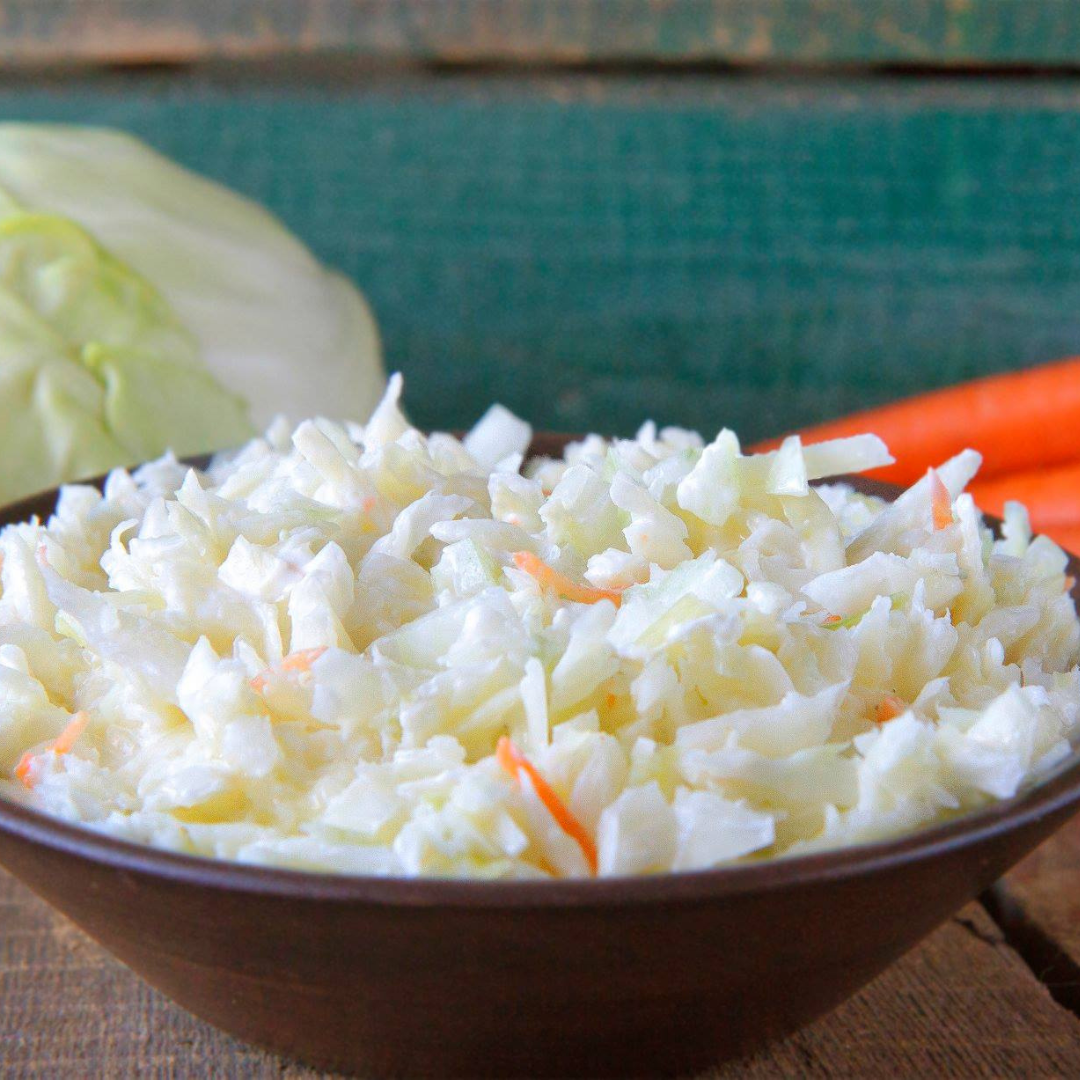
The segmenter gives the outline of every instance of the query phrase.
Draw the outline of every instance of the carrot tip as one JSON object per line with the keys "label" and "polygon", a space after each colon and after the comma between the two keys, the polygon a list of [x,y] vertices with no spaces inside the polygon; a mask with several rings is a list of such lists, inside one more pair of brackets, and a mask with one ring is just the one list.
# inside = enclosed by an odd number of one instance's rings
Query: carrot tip
{"label": "carrot tip", "polygon": [[[970,445],[984,454],[981,480],[1003,477],[1009,473],[1062,465],[1077,460],[1073,428],[1080,398],[1080,357],[1070,357],[1035,368],[1006,372],[920,394],[803,429],[801,433],[805,444],[871,432],[881,437],[897,459],[894,464],[869,472],[875,478],[910,485],[923,476],[927,465],[942,461]],[[777,447],[780,440],[771,440],[768,444],[753,447],[754,452]]]}

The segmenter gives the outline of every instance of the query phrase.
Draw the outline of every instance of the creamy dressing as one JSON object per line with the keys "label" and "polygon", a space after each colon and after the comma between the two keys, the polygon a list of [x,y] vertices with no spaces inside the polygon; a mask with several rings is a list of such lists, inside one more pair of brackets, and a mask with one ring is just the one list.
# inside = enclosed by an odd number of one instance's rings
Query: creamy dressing
{"label": "creamy dressing", "polygon": [[1012,795],[1067,755],[1080,712],[1079,625],[1065,579],[1066,556],[1047,538],[1032,539],[1022,508],[1010,507],[1004,539],[993,540],[965,488],[978,466],[978,455],[963,453],[889,505],[821,479],[876,467],[891,459],[873,435],[745,457],[729,430],[707,445],[693,432],[645,425],[634,439],[574,442],[560,459],[523,463],[530,427],[496,406],[463,441],[413,430],[398,409],[399,378],[365,426],[309,421],[290,431],[282,423],[200,474],[169,458],[110,477],[103,494],[84,486],[66,487],[51,521],[10,526],[0,533],[0,792],[52,814],[128,840],[243,862],[348,873],[512,878],[640,874],[698,869],[893,836]]}

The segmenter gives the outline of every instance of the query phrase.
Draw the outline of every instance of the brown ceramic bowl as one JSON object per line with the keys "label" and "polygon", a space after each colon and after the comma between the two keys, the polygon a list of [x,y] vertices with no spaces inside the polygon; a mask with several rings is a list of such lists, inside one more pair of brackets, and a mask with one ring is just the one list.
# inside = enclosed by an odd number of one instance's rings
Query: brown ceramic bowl
{"label": "brown ceramic bowl", "polygon": [[[178,855],[113,840],[0,800],[0,862],[148,981],[195,1014],[242,1038],[319,1066],[378,1076],[658,1075],[692,1071],[740,1054],[812,1020],[847,998],[1064,823],[1080,802],[1080,755],[1075,754],[1048,779],[1013,800],[897,840],[715,871],[620,880],[514,883],[361,878],[272,870]],[[51,511],[55,492],[0,511],[0,524]]]}

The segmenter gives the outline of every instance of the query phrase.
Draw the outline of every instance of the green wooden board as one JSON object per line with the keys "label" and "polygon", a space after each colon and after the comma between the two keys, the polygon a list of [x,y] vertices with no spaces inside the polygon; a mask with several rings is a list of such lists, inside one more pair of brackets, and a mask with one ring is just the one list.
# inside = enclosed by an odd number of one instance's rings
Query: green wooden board
{"label": "green wooden board", "polygon": [[1080,8],[1074,0],[603,0],[0,0],[0,57],[9,62],[190,60],[209,57],[257,57],[335,52],[362,56],[459,61],[489,60],[542,62],[649,61],[811,62],[1075,65],[1080,54]]}
{"label": "green wooden board", "polygon": [[353,276],[369,292],[383,327],[390,363],[407,372],[409,408],[423,425],[466,425],[489,399],[499,398],[543,427],[629,432],[647,416],[713,430],[725,423],[755,437],[931,386],[1080,351],[1080,90],[1054,81],[818,81],[522,79],[451,77],[323,90],[136,78],[41,88],[0,88],[0,117],[98,122],[128,128],[186,163],[267,202],[329,262]]}

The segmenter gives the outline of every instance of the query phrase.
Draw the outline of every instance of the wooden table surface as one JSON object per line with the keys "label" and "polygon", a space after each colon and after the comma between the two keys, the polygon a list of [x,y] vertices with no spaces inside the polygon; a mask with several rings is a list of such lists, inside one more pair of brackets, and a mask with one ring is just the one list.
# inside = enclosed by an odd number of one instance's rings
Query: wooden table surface
{"label": "wooden table surface", "polygon": [[[713,1077],[1073,1077],[1080,1073],[1080,818],[1037,851],[980,902],[969,904],[919,946],[832,1014],[747,1061],[720,1068]],[[0,873],[0,1075],[6,1079],[59,1077],[282,1078],[304,1080],[321,1075],[245,1045],[197,1020],[148,987],[10,877]]]}

